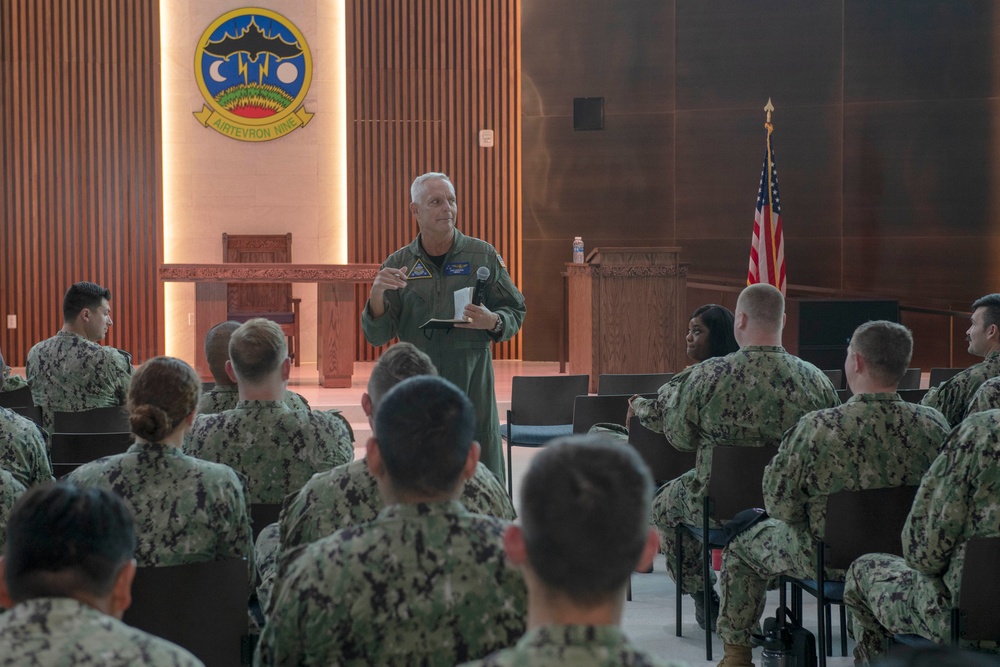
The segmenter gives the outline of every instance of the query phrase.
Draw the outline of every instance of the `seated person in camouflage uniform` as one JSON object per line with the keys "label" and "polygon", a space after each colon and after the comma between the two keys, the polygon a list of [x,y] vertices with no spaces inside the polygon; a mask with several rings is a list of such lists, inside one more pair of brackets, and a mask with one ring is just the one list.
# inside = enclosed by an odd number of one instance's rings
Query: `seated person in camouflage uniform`
{"label": "seated person in camouflage uniform", "polygon": [[[271,581],[280,570],[278,558],[285,567],[305,545],[327,536],[340,529],[373,521],[385,505],[375,479],[369,471],[364,458],[313,476],[299,492],[286,498],[278,531],[272,525],[263,530],[257,540],[257,562],[263,583],[258,588],[263,609],[267,607]],[[419,375],[437,375],[437,371],[428,355],[407,342],[398,342],[383,353],[373,368],[368,384],[368,392],[362,395],[361,402],[370,424],[374,425],[374,413],[385,393],[403,379]],[[516,517],[511,501],[502,484],[480,460],[473,476],[464,483],[461,501],[470,512],[511,520]]]}
{"label": "seated person in camouflage uniform", "polygon": [[2,352],[0,352],[0,392],[12,391],[27,386],[27,381],[23,378],[16,375],[12,375],[12,368],[6,365]]}
{"label": "seated person in camouflage uniform", "polygon": [[43,424],[48,434],[53,432],[53,412],[58,411],[81,411],[99,407],[119,406],[124,404],[132,371],[131,356],[120,350],[98,344],[106,335],[108,328],[113,324],[110,314],[110,291],[94,283],[80,282],[69,288],[63,299],[64,326],[56,335],[33,346],[27,355],[26,374],[31,388],[34,404],[43,409]]}
{"label": "seated person in camouflage uniform", "polygon": [[[204,343],[206,358],[215,383],[214,387],[203,394],[198,407],[199,414],[212,414],[235,408],[239,400],[237,380],[227,372],[226,364],[229,360],[229,344],[232,334],[240,327],[240,322],[226,321],[216,325],[208,331]],[[310,409],[308,402],[301,395],[286,388],[283,399],[292,409]]]}
{"label": "seated person in camouflage uniform", "polygon": [[251,503],[280,503],[286,494],[299,490],[313,474],[350,461],[354,458],[353,434],[346,419],[336,410],[324,411],[293,409],[283,400],[291,366],[285,336],[278,325],[268,319],[254,318],[243,324],[232,334],[229,345],[230,359],[225,365],[237,378],[240,401],[234,409],[198,417],[184,444],[184,450],[192,456],[228,465],[246,478]]}
{"label": "seated person in camouflage uniform", "polygon": [[[874,320],[856,328],[848,348],[845,372],[853,396],[843,405],[806,414],[785,435],[777,453],[763,475],[763,493],[769,517],[737,536],[724,550],[721,580],[722,601],[717,630],[725,645],[725,657],[719,664],[726,667],[750,667],[751,636],[763,611],[768,583],[783,575],[806,579],[814,577],[816,557],[814,542],[824,534],[826,496],[842,490],[876,489],[918,484],[950,431],[946,418],[936,410],[904,401],[895,391],[911,360],[912,334],[901,324]],[[827,576],[839,580],[844,573],[832,571]]]}
{"label": "seated person in camouflage uniform", "polygon": [[10,610],[0,615],[0,666],[97,665],[104,667],[130,667],[137,664],[155,667],[204,667],[202,662],[181,647],[121,623],[121,617],[131,603],[131,584],[136,571],[135,551],[136,537],[128,509],[114,494],[98,489],[82,489],[69,483],[53,483],[34,488],[16,504],[8,526],[9,539],[0,568],[0,604]]}
{"label": "seated person in camouflage uniform", "polygon": [[[756,447],[779,444],[783,433],[808,412],[837,405],[839,401],[834,388],[825,374],[814,366],[786,352],[781,345],[781,334],[784,324],[784,299],[780,291],[767,284],[755,284],[743,289],[737,302],[733,332],[741,350],[723,357],[710,359],[695,365],[662,405],[662,430],[673,447],[683,451],[697,451],[696,468],[661,487],[653,501],[653,522],[660,529],[661,545],[671,576],[695,600],[697,621],[703,628],[706,621],[713,626],[718,607],[712,581],[704,582],[700,544],[688,535],[684,537],[684,560],[681,573],[674,572],[675,526],[680,523],[701,525],[702,497],[710,481],[713,446],[720,445]],[[706,616],[703,595],[706,584],[712,589],[713,607]]]}
{"label": "seated person in camouflage uniform", "polygon": [[976,300],[972,305],[973,310],[970,327],[967,331],[968,351],[971,355],[985,357],[984,361],[972,366],[937,386],[930,389],[920,403],[937,409],[944,414],[952,427],[957,426],[967,413],[971,399],[982,384],[989,379],[1000,375],[1000,293],[994,293]]}
{"label": "seated person in camouflage uniform", "polygon": [[245,556],[253,574],[253,555],[246,493],[236,473],[228,467],[185,455],[180,449],[183,438],[195,418],[201,383],[195,371],[183,361],[169,357],[157,357],[148,361],[137,370],[131,384],[128,400],[129,421],[136,441],[125,453],[100,459],[82,466],[71,473],[67,478],[80,486],[105,488],[122,497],[135,518],[138,535],[136,558],[140,566],[166,566]]}
{"label": "seated person in camouflage uniform", "polygon": [[506,529],[504,541],[507,558],[522,571],[528,589],[529,619],[527,633],[512,647],[497,652],[468,666],[609,667],[616,665],[680,666],[676,662],[661,659],[634,646],[621,631],[626,589],[631,572],[650,563],[656,553],[658,537],[649,524],[649,509],[653,487],[649,470],[634,449],[597,435],[562,437],[550,443],[534,457],[521,485],[521,522]]}
{"label": "seated person in camouflage uniform", "polygon": [[994,409],[1000,408],[1000,377],[994,377],[984,382],[976,391],[969,403],[967,415]]}
{"label": "seated person in camouflage uniform", "polygon": [[503,533],[509,522],[468,512],[459,500],[463,482],[475,475],[480,445],[472,440],[476,425],[473,405],[461,390],[441,377],[418,376],[402,381],[387,393],[376,413],[375,436],[368,441],[366,462],[387,505],[372,522],[340,530],[306,547],[276,587],[274,604],[255,656],[255,665],[404,665],[451,666],[512,645],[525,630],[526,596],[524,580],[503,554]]}
{"label": "seated person in camouflage uniform", "polygon": [[53,476],[45,439],[43,433],[35,423],[7,408],[0,407],[0,467],[10,472],[26,487],[52,480]]}
{"label": "seated person in camouflage uniform", "polygon": [[26,488],[9,472],[0,468],[0,553],[2,553],[5,544],[6,534],[6,529],[10,514],[13,507],[18,498],[25,493]]}
{"label": "seated person in camouflage uniform", "polygon": [[[898,633],[917,634],[943,644],[950,642],[950,612],[957,600],[967,540],[973,537],[1000,537],[1000,413],[997,409],[970,415],[952,431],[922,481],[902,532],[903,557],[880,554],[868,554],[856,559],[847,572],[844,599],[852,615],[858,665],[873,660],[882,653],[884,636]],[[989,642],[976,648],[997,651],[997,642]]]}

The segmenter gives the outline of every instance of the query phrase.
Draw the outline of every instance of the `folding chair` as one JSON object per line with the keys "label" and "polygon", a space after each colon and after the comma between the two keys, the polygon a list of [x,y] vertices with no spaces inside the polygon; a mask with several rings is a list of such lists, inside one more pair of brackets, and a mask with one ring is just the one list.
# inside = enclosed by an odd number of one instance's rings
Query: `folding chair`
{"label": "folding chair", "polygon": [[131,428],[127,413],[122,406],[94,408],[82,411],[67,412],[57,411],[53,412],[53,433],[106,433],[129,432]]}
{"label": "folding chair", "polygon": [[929,387],[935,387],[948,380],[966,369],[964,368],[953,368],[937,367],[935,368],[931,368],[929,376]]}
{"label": "folding chair", "polygon": [[42,412],[41,407],[32,405],[30,406],[23,406],[7,408],[12,411],[32,421],[42,429]]}
{"label": "folding chair", "polygon": [[817,598],[818,649],[820,667],[825,667],[827,655],[832,655],[832,604],[840,604],[841,638],[842,655],[847,655],[846,615],[843,599],[844,582],[827,580],[826,569],[846,570],[857,557],[870,553],[885,553],[902,556],[901,532],[912,505],[918,486],[909,485],[889,488],[840,491],[827,496],[824,535],[816,543],[815,579],[803,579],[783,576],[780,591],[781,606],[785,603],[785,581],[791,583],[796,589],[797,600],[793,604],[801,618],[801,591],[805,591]]}
{"label": "folding chair", "polygon": [[598,395],[628,394],[630,396],[637,394],[654,394],[673,377],[674,373],[654,373],[650,374],[600,374],[598,385]]}
{"label": "folding chair", "polygon": [[576,396],[588,394],[589,375],[530,376],[516,376],[512,377],[511,406],[507,413],[507,423],[501,425],[501,434],[506,441],[508,494],[512,495],[512,470],[511,447],[541,447],[551,439],[572,433],[574,403]]}
{"label": "folding chair", "polygon": [[123,620],[127,624],[175,643],[190,651],[208,666],[229,667],[248,663],[244,654],[244,638],[247,633],[248,605],[250,590],[247,560],[240,558],[220,560],[173,566],[138,568],[132,587],[132,606],[125,612]]}
{"label": "folding chair", "polygon": [[[712,448],[712,460],[711,473],[707,493],[703,498],[702,525],[678,524],[675,529],[675,570],[678,574],[682,571],[683,555],[682,536],[686,532],[702,542],[702,559],[704,582],[704,608],[709,615],[711,607],[711,590],[709,586],[711,562],[711,550],[724,548],[729,541],[724,528],[711,528],[711,519],[723,524],[745,509],[764,506],[762,486],[763,471],[777,452],[777,446],[752,447],[717,445]],[[679,583],[676,588],[676,636],[682,636],[681,627],[682,595]],[[705,618],[706,660],[712,660],[711,619]]]}
{"label": "folding chair", "polygon": [[50,454],[54,476],[58,479],[68,474],[83,464],[105,457],[125,452],[132,443],[134,436],[130,433],[55,433],[51,435]]}
{"label": "folding chair", "polygon": [[20,388],[4,392],[0,392],[0,407],[15,408],[25,407],[34,405],[30,387],[26,386]]}
{"label": "folding chair", "polygon": [[696,464],[696,451],[679,451],[671,445],[664,434],[653,431],[644,427],[638,417],[633,417],[630,422],[628,442],[637,450],[650,469],[655,483],[659,485],[676,478],[694,468]]}

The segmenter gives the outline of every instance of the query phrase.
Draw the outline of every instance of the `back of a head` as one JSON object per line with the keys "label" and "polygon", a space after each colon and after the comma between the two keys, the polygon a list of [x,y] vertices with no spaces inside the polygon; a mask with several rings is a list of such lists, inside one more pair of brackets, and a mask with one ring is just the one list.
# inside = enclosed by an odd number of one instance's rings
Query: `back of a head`
{"label": "back of a head", "polygon": [[15,505],[8,521],[5,560],[5,579],[9,596],[16,602],[42,597],[75,597],[77,593],[102,598],[110,593],[119,569],[132,558],[136,547],[136,538],[130,513],[122,501],[110,491],[94,488],[82,488],[67,482],[49,483],[31,488]]}
{"label": "back of a head", "polygon": [[972,305],[973,312],[979,308],[984,308],[983,318],[982,319],[984,328],[994,325],[1000,326],[1000,293],[994,293],[982,297],[976,300]]}
{"label": "back of a head", "polygon": [[533,571],[548,588],[565,594],[582,607],[604,603],[620,592],[639,560],[647,540],[653,484],[650,472],[635,450],[601,436],[587,435],[560,438],[548,444],[534,458],[522,482],[520,516],[528,560]]}
{"label": "back of a head", "polygon": [[762,283],[758,283],[746,287],[738,297],[737,310],[742,310],[747,316],[751,326],[762,331],[780,331],[783,325],[785,302],[784,298],[780,291],[772,285]]}
{"label": "back of a head", "polygon": [[142,364],[133,374],[129,388],[127,406],[132,433],[146,441],[158,442],[175,430],[181,422],[197,408],[201,392],[201,382],[196,372],[184,361],[171,357],[155,357]]}
{"label": "back of a head", "polygon": [[395,489],[417,495],[435,496],[454,490],[461,480],[461,473],[467,459],[475,431],[475,411],[467,396],[451,382],[439,377],[422,375],[404,380],[391,389],[383,398],[375,419],[378,448],[391,484]]}
{"label": "back of a head", "polygon": [[904,376],[909,365],[912,353],[913,341],[911,331],[901,324],[882,320],[868,322],[859,326],[852,335],[851,346],[854,351],[864,357],[873,378],[886,386],[896,386]]}
{"label": "back of a head", "polygon": [[706,304],[695,310],[690,319],[700,318],[709,331],[709,345],[710,358],[725,356],[738,350],[739,346],[734,335],[734,314],[728,309],[722,306],[714,304]]}
{"label": "back of a head", "polygon": [[229,345],[229,356],[238,380],[255,384],[264,380],[277,370],[288,356],[287,341],[279,325],[272,321],[264,318],[253,318],[238,327],[231,337]]}
{"label": "back of a head", "polygon": [[111,301],[111,291],[92,282],[79,282],[72,285],[64,295],[63,304],[63,317],[65,322],[71,322],[75,320],[82,310],[87,309],[93,310],[98,308],[103,300]]}
{"label": "back of a head", "polygon": [[205,352],[210,371],[216,383],[222,385],[231,385],[232,383],[226,372],[225,364],[229,359],[229,345],[232,334],[239,328],[240,323],[232,321],[225,321],[214,326],[207,332],[204,343]]}
{"label": "back of a head", "polygon": [[443,180],[451,183],[450,177],[443,173],[437,172],[427,172],[415,178],[411,185],[410,192],[411,198],[411,202],[419,202],[423,190],[427,181],[434,180]]}
{"label": "back of a head", "polygon": [[368,393],[373,409],[377,409],[384,395],[393,387],[404,379],[420,375],[438,375],[437,370],[429,356],[408,342],[398,342],[390,347],[381,355],[373,368],[368,384]]}

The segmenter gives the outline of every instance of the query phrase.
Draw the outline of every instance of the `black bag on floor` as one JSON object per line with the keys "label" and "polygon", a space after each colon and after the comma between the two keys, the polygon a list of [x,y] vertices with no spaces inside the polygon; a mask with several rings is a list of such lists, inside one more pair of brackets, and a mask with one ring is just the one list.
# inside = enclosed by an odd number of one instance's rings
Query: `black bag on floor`
{"label": "black bag on floor", "polygon": [[761,667],[817,667],[817,650],[815,636],[801,624],[787,608],[779,608],[775,617],[765,618],[763,625],[763,635],[752,634],[752,643],[756,646],[762,646],[764,650],[761,657]]}

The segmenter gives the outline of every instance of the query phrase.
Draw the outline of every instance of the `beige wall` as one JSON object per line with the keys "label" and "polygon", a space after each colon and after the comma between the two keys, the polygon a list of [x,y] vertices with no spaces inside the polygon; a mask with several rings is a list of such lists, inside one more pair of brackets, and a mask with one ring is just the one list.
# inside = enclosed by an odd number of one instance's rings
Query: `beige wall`
{"label": "beige wall", "polygon": [[[227,11],[256,4],[231,0],[161,0],[164,214],[164,262],[171,263],[221,262],[221,233],[293,233],[292,257],[295,263],[346,263],[344,128],[343,0],[286,0],[270,7],[294,23],[304,35],[313,57],[312,82],[305,101],[306,110],[316,114],[308,125],[276,140],[258,143],[236,141],[200,124],[192,114],[202,109],[203,101],[193,73],[196,41],[212,22]],[[168,284],[165,290],[166,353],[193,362],[196,341],[189,315],[195,312],[193,283]],[[316,360],[316,290],[313,284],[295,284],[295,295],[302,298],[302,360],[307,362]]]}

